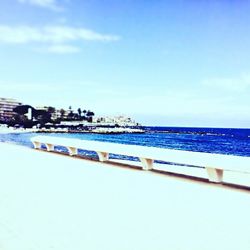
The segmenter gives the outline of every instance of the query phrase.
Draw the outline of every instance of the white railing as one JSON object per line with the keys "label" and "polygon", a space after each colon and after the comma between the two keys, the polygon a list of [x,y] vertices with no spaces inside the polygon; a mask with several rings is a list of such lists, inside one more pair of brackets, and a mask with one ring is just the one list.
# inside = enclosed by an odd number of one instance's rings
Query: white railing
{"label": "white railing", "polygon": [[139,158],[143,170],[152,170],[154,167],[154,162],[157,161],[171,162],[172,163],[205,168],[208,176],[209,181],[219,183],[223,182],[223,175],[224,171],[231,171],[250,174],[250,157],[246,157],[226,155],[196,152],[177,150],[173,150],[153,147],[149,147],[133,145],[129,145],[105,142],[93,141],[76,139],[46,136],[37,136],[30,139],[36,149],[40,149],[43,143],[46,147],[47,151],[53,151],[55,146],[62,146],[67,148],[70,155],[78,155],[78,149],[96,152],[101,162],[108,161],[110,153],[115,154],[135,157]]}

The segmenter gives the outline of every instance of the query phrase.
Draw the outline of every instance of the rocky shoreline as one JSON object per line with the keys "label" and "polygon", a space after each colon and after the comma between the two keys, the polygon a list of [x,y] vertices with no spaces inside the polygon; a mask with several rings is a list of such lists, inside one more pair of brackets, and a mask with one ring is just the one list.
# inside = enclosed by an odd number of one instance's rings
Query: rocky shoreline
{"label": "rocky shoreline", "polygon": [[32,128],[26,129],[22,128],[2,127],[0,127],[0,134],[15,133],[86,133],[107,134],[114,134],[135,133],[145,133],[145,130],[139,128],[119,127],[110,128],[108,127],[93,127],[89,128],[89,127],[81,129],[63,128]]}

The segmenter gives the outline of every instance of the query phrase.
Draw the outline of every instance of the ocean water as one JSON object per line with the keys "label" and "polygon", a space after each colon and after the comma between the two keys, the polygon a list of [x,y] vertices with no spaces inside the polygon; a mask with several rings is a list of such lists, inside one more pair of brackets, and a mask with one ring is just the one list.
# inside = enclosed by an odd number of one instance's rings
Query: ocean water
{"label": "ocean water", "polygon": [[[80,133],[72,133],[68,134],[62,133],[43,134],[46,135],[61,137],[74,138],[86,140],[93,140],[125,144],[140,145],[154,147],[202,152],[225,154],[243,156],[250,156],[250,129],[240,129],[206,128],[195,128],[173,127],[144,127],[147,133],[141,134],[102,134]],[[38,135],[44,135],[41,133],[37,134],[33,133],[21,133],[19,134],[0,134],[0,141],[23,145],[23,146],[32,147],[30,140],[31,137]],[[57,149],[62,151],[64,149]]]}

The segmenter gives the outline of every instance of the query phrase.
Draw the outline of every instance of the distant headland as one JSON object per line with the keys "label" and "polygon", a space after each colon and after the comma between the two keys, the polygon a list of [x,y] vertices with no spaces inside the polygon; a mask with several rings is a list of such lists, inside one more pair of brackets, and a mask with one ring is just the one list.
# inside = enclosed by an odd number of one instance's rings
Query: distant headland
{"label": "distant headland", "polygon": [[68,109],[58,108],[49,105],[34,107],[28,104],[24,104],[17,100],[9,98],[0,98],[0,123],[2,127],[9,128],[13,131],[17,130],[35,132],[48,132],[82,133],[143,133],[144,131],[141,125],[135,121],[130,117],[122,115],[118,116],[114,116],[96,117],[94,112],[88,109],[78,107],[75,111],[70,105]]}

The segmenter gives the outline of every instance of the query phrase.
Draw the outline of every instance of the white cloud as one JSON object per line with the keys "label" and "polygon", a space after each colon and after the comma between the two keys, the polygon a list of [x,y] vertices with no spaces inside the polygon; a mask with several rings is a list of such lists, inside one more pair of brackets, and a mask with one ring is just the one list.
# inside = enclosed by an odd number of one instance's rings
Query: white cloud
{"label": "white cloud", "polygon": [[60,11],[64,9],[58,5],[56,1],[57,0],[19,0],[17,1],[24,4],[28,4],[40,7],[45,8],[56,11]]}
{"label": "white cloud", "polygon": [[81,28],[76,28],[68,26],[47,26],[39,28],[38,27],[22,26],[13,27],[5,25],[0,25],[0,42],[9,43],[28,43],[32,42],[51,43],[59,43],[73,41],[108,41],[106,42],[112,41],[116,41],[121,38],[118,36],[98,33],[89,29]]}
{"label": "white cloud", "polygon": [[36,29],[26,26],[12,27],[4,25],[0,25],[0,42],[5,43],[27,43],[33,41],[44,41],[44,37],[40,31]]}
{"label": "white cloud", "polygon": [[81,50],[77,47],[69,45],[53,45],[47,48],[48,52],[50,52],[60,54],[72,53],[76,53],[80,51]]}
{"label": "white cloud", "polygon": [[14,27],[6,25],[0,25],[0,43],[15,44],[26,44],[31,43],[46,44],[48,47],[48,51],[55,52],[77,52],[81,50],[77,47],[67,43],[86,41],[91,41],[110,42],[120,40],[120,36],[105,34],[98,33],[89,29],[81,28],[77,28],[69,26],[59,25],[39,27],[25,26],[16,26]]}
{"label": "white cloud", "polygon": [[75,28],[67,26],[48,26],[50,27],[45,27],[42,31],[47,39],[49,39],[53,42],[60,42],[74,40],[80,40],[99,41],[115,41],[119,40],[119,37],[114,35],[101,34],[91,30],[82,28]]}
{"label": "white cloud", "polygon": [[213,78],[207,79],[202,82],[202,85],[207,87],[211,88],[233,92],[241,92],[246,90],[246,89],[250,87],[250,74],[242,74],[238,77],[234,78]]}

